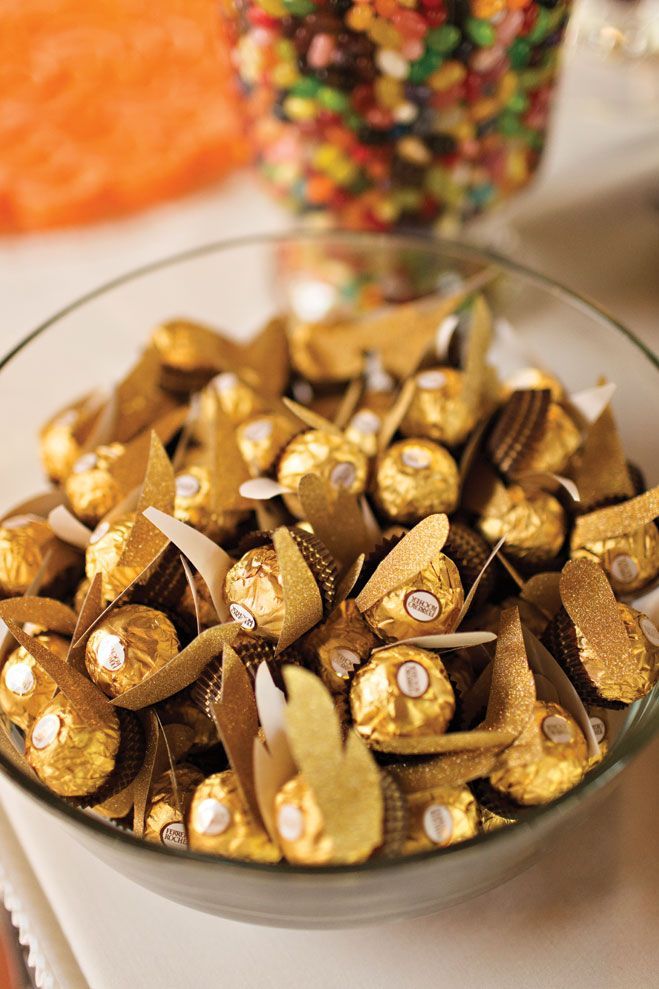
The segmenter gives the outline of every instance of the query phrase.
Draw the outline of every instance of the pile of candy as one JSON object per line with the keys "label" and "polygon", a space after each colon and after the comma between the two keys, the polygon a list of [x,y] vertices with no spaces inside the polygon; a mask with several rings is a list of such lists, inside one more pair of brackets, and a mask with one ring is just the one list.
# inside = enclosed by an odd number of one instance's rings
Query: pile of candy
{"label": "pile of candy", "polygon": [[270,863],[343,864],[440,848],[524,819],[528,808],[553,801],[578,784],[609,748],[610,713],[645,697],[659,677],[659,630],[633,603],[659,576],[659,487],[646,492],[639,471],[627,463],[609,404],[614,388],[606,384],[572,395],[547,370],[524,368],[502,381],[490,361],[494,321],[485,296],[466,285],[462,291],[317,324],[276,316],[251,343],[241,345],[204,326],[180,320],[158,326],[139,360],[108,396],[90,392],[45,423],[39,445],[52,490],[13,509],[0,527],[0,616],[8,627],[0,653],[1,751],[60,797],[163,845]]}
{"label": "pile of candy", "polygon": [[299,211],[328,211],[346,228],[387,229],[394,225],[428,225],[444,218],[444,228],[489,208],[527,184],[537,167],[543,148],[562,39],[570,7],[569,0],[472,0],[450,4],[444,0],[237,0],[236,63],[248,95],[256,144],[264,173],[277,190]]}

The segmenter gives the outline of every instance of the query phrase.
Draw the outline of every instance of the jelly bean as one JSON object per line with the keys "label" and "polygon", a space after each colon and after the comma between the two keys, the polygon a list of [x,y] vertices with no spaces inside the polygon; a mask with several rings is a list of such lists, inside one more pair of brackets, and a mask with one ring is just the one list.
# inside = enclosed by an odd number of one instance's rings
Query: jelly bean
{"label": "jelly bean", "polygon": [[489,22],[472,17],[466,19],[465,28],[468,35],[474,43],[480,46],[489,46],[494,44],[496,36],[494,27]]}
{"label": "jelly bean", "polygon": [[459,43],[461,38],[461,34],[460,30],[457,26],[450,24],[446,24],[440,27],[434,28],[427,33],[426,42],[428,47],[442,54],[447,54],[453,51]]}
{"label": "jelly bean", "polygon": [[388,49],[384,48],[379,50],[376,55],[376,64],[382,73],[396,79],[403,80],[410,74],[410,63],[398,52],[392,49]]}
{"label": "jelly bean", "polygon": [[309,65],[315,68],[321,68],[325,67],[331,63],[335,45],[334,37],[326,33],[320,33],[313,38],[309,47],[307,54],[307,61]]}

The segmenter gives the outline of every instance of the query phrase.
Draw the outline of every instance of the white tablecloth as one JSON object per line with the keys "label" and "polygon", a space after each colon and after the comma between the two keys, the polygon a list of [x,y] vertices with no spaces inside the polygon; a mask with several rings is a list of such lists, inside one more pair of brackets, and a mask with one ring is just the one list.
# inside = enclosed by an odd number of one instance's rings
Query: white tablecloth
{"label": "white tablecloth", "polygon": [[[61,989],[169,989],[179,985],[239,987],[331,987],[344,983],[381,989],[397,986],[579,987],[605,989],[656,986],[659,865],[656,850],[658,744],[628,769],[621,785],[589,823],[574,830],[528,873],[473,901],[429,919],[355,932],[314,933],[275,931],[239,925],[204,916],[151,895],[96,861],[55,821],[5,781],[0,781],[0,797],[35,874],[20,871],[25,909],[41,919],[44,946],[66,938],[81,970],[77,975],[65,947],[51,948],[50,960]],[[634,77],[584,57],[568,66],[544,181],[509,211],[510,222],[486,225],[486,236],[577,289],[598,298],[652,346],[659,342],[659,123],[647,96],[657,77]],[[236,233],[282,229],[291,222],[248,177],[238,177],[220,188],[130,219],[85,230],[0,240],[0,350],[6,350],[41,320],[86,290],[149,259]],[[6,839],[0,858],[10,878],[12,863]],[[635,110],[628,106],[629,90],[641,86]],[[45,896],[60,927],[49,921]]]}

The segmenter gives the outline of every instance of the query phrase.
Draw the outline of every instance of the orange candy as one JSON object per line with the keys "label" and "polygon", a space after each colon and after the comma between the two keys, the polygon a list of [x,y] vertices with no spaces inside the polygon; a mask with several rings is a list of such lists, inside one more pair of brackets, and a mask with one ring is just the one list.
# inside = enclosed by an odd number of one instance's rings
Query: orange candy
{"label": "orange candy", "polygon": [[247,158],[247,152],[226,41],[216,0],[159,0],[158,4],[129,0],[0,0],[0,231],[37,229],[79,223],[139,208],[217,179]]}

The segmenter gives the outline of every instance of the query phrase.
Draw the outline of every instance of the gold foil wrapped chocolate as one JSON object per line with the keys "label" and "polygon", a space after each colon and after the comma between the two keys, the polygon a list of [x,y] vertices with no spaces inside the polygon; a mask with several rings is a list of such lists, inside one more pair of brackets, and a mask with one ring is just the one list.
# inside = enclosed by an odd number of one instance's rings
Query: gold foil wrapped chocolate
{"label": "gold foil wrapped chocolate", "polygon": [[346,439],[356,446],[369,458],[375,457],[378,451],[378,436],[383,424],[383,414],[368,405],[358,409],[349,420],[345,430]]}
{"label": "gold foil wrapped chocolate", "polygon": [[377,643],[377,639],[365,622],[358,609],[354,600],[350,599],[345,601],[331,614],[327,620],[308,633],[304,641],[305,653],[327,687],[334,693],[344,693],[347,689],[354,671],[364,663]]}
{"label": "gold foil wrapped chocolate", "polygon": [[264,404],[255,390],[243,381],[234,372],[224,372],[212,378],[211,385],[219,398],[221,409],[233,424],[237,426],[254,416],[264,411]]}
{"label": "gold foil wrapped chocolate", "polygon": [[477,423],[478,412],[465,390],[465,377],[462,371],[449,367],[439,367],[421,370],[415,377],[415,389],[408,409],[401,423],[400,429],[403,434],[410,437],[425,437],[448,446],[457,446],[464,442]]}
{"label": "gold foil wrapped chocolate", "polygon": [[115,571],[120,560],[135,522],[135,513],[128,513],[113,520],[100,523],[93,532],[85,552],[85,574],[90,582],[97,572],[102,575],[102,591],[105,601],[112,601],[126,585],[125,574]]}
{"label": "gold foil wrapped chocolate", "polygon": [[183,763],[170,770],[166,771],[154,782],[147,807],[144,834],[146,840],[159,843],[169,848],[179,849],[189,847],[185,822],[196,787],[203,781],[203,774],[193,766]]}
{"label": "gold foil wrapped chocolate", "polygon": [[[310,429],[296,435],[287,445],[279,458],[277,469],[277,481],[292,492],[296,492],[301,479],[308,474],[317,474],[336,491],[342,490],[354,494],[360,494],[365,490],[368,476],[368,462],[363,452],[341,434],[319,429]],[[299,516],[303,514],[296,496],[286,498],[289,509]]]}
{"label": "gold foil wrapped chocolate", "polygon": [[261,826],[254,819],[242,794],[233,771],[228,770],[208,776],[195,790],[189,807],[187,825],[188,842],[191,850],[227,857],[259,862],[277,862],[281,857],[279,850],[271,841]]}
{"label": "gold foil wrapped chocolate", "polygon": [[325,865],[332,863],[334,859],[334,845],[331,835],[327,833],[323,816],[312,790],[301,775],[297,775],[282,786],[275,798],[275,818],[278,840],[284,856],[292,864]]}
{"label": "gold foil wrapped chocolate", "polygon": [[240,424],[236,430],[236,443],[251,475],[255,477],[270,473],[281,451],[299,430],[289,418],[279,413],[263,413],[250,418]]}
{"label": "gold foil wrapped chocolate", "polygon": [[456,509],[458,498],[458,470],[454,459],[444,448],[428,439],[406,439],[395,443],[381,455],[376,465],[374,494],[378,506],[385,516],[392,521],[404,523],[415,521],[433,513],[442,512],[449,514]]}
{"label": "gold foil wrapped chocolate", "polygon": [[164,613],[152,608],[135,604],[115,608],[92,632],[87,641],[85,656],[86,667],[92,680],[108,695],[114,697],[137,685],[176,656],[180,650],[176,631],[172,623]]}
{"label": "gold foil wrapped chocolate", "polygon": [[489,783],[498,794],[518,805],[529,806],[547,803],[557,798],[578,784],[586,771],[588,756],[586,740],[579,726],[572,716],[558,704],[536,701],[532,718],[516,742],[502,753],[497,768],[489,777]]}
{"label": "gold foil wrapped chocolate", "polygon": [[656,523],[652,521],[628,533],[586,542],[581,544],[578,526],[574,531],[571,539],[570,554],[573,559],[588,559],[600,564],[606,573],[615,592],[624,595],[632,594],[641,590],[655,579],[659,573],[659,530]]}
{"label": "gold foil wrapped chocolate", "polygon": [[63,797],[84,797],[97,793],[109,779],[115,769],[120,745],[120,730],[117,720],[110,720],[102,726],[92,726],[79,716],[73,706],[62,694],[58,695],[43,708],[26,736],[26,758],[39,779],[52,791]]}
{"label": "gold foil wrapped chocolate", "polygon": [[[55,696],[57,689],[55,682],[39,665],[22,645],[11,652],[5,661],[0,674],[0,708],[13,724],[27,732],[44,707]],[[35,636],[45,647],[63,659],[67,658],[70,642],[62,636],[54,633],[42,632]]]}
{"label": "gold foil wrapped chocolate", "polygon": [[441,634],[455,630],[464,600],[464,593],[457,566],[446,556],[440,552],[415,576],[406,580],[404,584],[394,588],[363,612],[363,616],[366,622],[379,637],[387,641],[408,638],[420,635]]}
{"label": "gold foil wrapped chocolate", "polygon": [[515,818],[503,816],[494,812],[486,807],[480,807],[481,821],[481,829],[485,832],[491,832],[518,823]]}
{"label": "gold foil wrapped chocolate", "polygon": [[487,505],[477,523],[477,528],[491,546],[504,537],[506,555],[517,562],[535,567],[554,561],[560,551],[566,536],[567,522],[565,513],[559,501],[551,494],[540,491],[527,494],[520,485],[510,485],[505,491],[505,499],[502,504],[498,498]]}
{"label": "gold foil wrapped chocolate", "polygon": [[226,351],[233,351],[235,345],[223,340],[218,334],[206,326],[186,320],[179,319],[166,322],[157,327],[152,333],[150,342],[156,352],[160,362],[160,380],[162,387],[175,392],[184,392],[200,390],[221,367]]}
{"label": "gold foil wrapped chocolate", "polygon": [[0,598],[23,595],[40,574],[40,593],[65,593],[70,582],[74,579],[79,566],[79,555],[56,538],[48,522],[33,516],[15,516],[4,520],[0,526]]}
{"label": "gold foil wrapped chocolate", "polygon": [[126,449],[123,444],[115,442],[98,448],[94,451],[85,454],[76,461],[65,483],[65,492],[74,514],[87,525],[95,526],[99,521],[104,516],[119,503],[124,493],[110,470],[112,463],[121,457]]}
{"label": "gold foil wrapped chocolate", "polygon": [[589,720],[599,747],[599,752],[595,755],[589,757],[587,768],[589,770],[600,763],[608,754],[611,742],[609,718],[608,713],[604,708],[592,708],[588,710]]}
{"label": "gold foil wrapped chocolate", "polygon": [[260,634],[276,639],[280,636],[284,621],[284,607],[283,586],[277,553],[272,545],[264,545],[248,551],[228,571],[225,581],[225,596],[232,619],[237,621],[247,630],[257,630]]}
{"label": "gold foil wrapped chocolate", "polygon": [[408,835],[403,850],[404,854],[412,854],[456,844],[474,837],[479,831],[479,812],[477,802],[467,786],[439,786],[426,790],[407,794],[409,813]]}
{"label": "gold foil wrapped chocolate", "polygon": [[47,475],[55,484],[63,483],[70,473],[75,463],[83,453],[83,441],[89,434],[99,410],[99,402],[94,402],[91,396],[85,397],[61,410],[45,423],[39,434],[39,447],[42,464]]}
{"label": "gold foil wrapped chocolate", "polygon": [[487,447],[493,462],[508,478],[515,479],[525,474],[544,473],[564,473],[582,441],[580,430],[565,409],[551,398],[550,390],[530,390],[514,391],[498,415],[488,441]]}
{"label": "gold foil wrapped chocolate", "polygon": [[221,543],[234,536],[239,524],[245,517],[245,513],[233,510],[218,510],[214,507],[209,468],[199,464],[190,464],[177,474],[175,480],[175,517],[181,521],[206,534],[214,541]]}
{"label": "gold foil wrapped chocolate", "polygon": [[449,678],[439,657],[429,651],[410,645],[393,645],[377,651],[355,675],[350,689],[350,701],[353,720],[357,732],[372,748],[395,753],[398,740],[420,739],[419,752],[423,752],[423,737],[444,734],[455,712],[455,697]]}
{"label": "gold foil wrapped chocolate", "polygon": [[563,386],[557,377],[543,369],[532,367],[518,369],[506,378],[502,387],[502,397],[507,400],[514,391],[541,390],[549,391],[551,399],[555,402],[561,402],[565,395]]}

